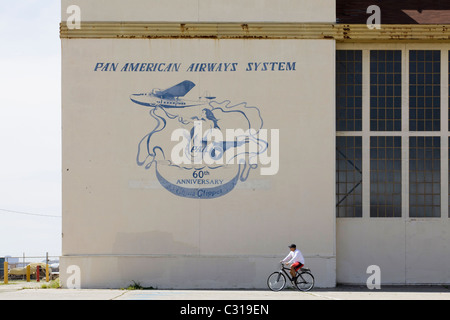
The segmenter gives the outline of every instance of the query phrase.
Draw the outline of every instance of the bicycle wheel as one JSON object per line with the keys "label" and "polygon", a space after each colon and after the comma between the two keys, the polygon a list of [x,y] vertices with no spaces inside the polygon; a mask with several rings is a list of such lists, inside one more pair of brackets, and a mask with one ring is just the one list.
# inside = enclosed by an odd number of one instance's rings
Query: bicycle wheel
{"label": "bicycle wheel", "polygon": [[267,282],[267,284],[270,290],[275,291],[279,291],[283,289],[285,287],[286,283],[286,277],[280,272],[274,272],[268,277]]}
{"label": "bicycle wheel", "polygon": [[296,283],[297,288],[301,291],[307,291],[311,290],[314,286],[314,278],[312,274],[308,272],[303,272],[299,274],[297,278]]}

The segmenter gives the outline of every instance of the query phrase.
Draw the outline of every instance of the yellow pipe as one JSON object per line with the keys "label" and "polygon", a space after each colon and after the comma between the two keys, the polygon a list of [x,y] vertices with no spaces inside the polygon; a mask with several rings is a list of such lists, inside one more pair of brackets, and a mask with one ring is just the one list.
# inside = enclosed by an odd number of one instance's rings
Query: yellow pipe
{"label": "yellow pipe", "polygon": [[50,265],[46,264],[46,282],[49,282],[49,266]]}
{"label": "yellow pipe", "polygon": [[6,260],[4,263],[4,284],[8,284],[8,263]]}
{"label": "yellow pipe", "polygon": [[26,278],[27,280],[25,281],[30,282],[31,273],[30,266],[29,264],[26,268]]}

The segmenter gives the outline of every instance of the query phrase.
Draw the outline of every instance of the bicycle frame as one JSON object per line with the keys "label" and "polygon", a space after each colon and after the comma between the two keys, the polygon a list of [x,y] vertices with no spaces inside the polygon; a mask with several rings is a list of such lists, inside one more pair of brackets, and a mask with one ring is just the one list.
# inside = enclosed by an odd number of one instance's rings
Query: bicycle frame
{"label": "bicycle frame", "polygon": [[[285,267],[285,265],[283,264],[281,264],[281,268],[279,272],[279,277],[278,275],[277,281],[279,281],[281,273],[283,272],[288,278],[292,283],[293,279],[293,277],[292,279],[290,272],[286,272],[291,270],[290,269],[290,268]],[[296,276],[301,278],[304,282],[305,281],[303,277],[301,275],[303,272],[301,268],[300,269],[296,271]]]}
{"label": "bicycle frame", "polygon": [[[293,277],[292,279],[290,272],[286,272],[291,270],[290,269],[290,268],[285,267],[282,263],[281,265],[281,268],[279,272],[280,272],[280,275],[282,271],[286,276],[287,276],[290,281],[293,281]],[[300,274],[297,270],[296,273],[298,275]],[[277,280],[279,281],[279,276]]]}

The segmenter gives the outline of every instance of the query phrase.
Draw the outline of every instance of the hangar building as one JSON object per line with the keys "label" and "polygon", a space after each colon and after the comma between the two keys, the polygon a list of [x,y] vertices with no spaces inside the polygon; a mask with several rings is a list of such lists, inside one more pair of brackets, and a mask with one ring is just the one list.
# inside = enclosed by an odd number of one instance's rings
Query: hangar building
{"label": "hangar building", "polygon": [[104,288],[125,287],[134,281],[158,288],[266,288],[266,279],[288,252],[288,244],[297,243],[314,275],[317,287],[333,287],[337,284],[366,284],[368,266],[380,266],[382,284],[450,284],[449,153],[449,80],[450,16],[444,1],[244,0],[62,0],[60,35],[62,44],[63,238],[60,273],[63,285],[70,279],[69,266],[79,266],[82,288]]}

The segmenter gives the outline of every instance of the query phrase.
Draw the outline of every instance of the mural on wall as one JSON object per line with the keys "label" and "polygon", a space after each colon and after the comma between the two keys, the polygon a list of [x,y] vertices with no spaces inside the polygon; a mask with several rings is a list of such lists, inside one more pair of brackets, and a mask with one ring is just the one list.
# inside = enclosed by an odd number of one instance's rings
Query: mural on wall
{"label": "mural on wall", "polygon": [[130,99],[136,104],[150,109],[149,114],[153,120],[154,127],[138,142],[136,164],[146,170],[155,170],[157,178],[162,187],[177,196],[196,199],[211,199],[221,197],[232,191],[238,183],[246,181],[252,170],[258,168],[260,158],[267,154],[269,144],[267,136],[267,131],[263,129],[263,119],[259,108],[243,102],[235,104],[228,100],[219,100],[207,93],[197,99],[188,99],[184,97],[196,86],[192,81],[186,80],[165,90],[155,89],[148,93],[131,94]]}

